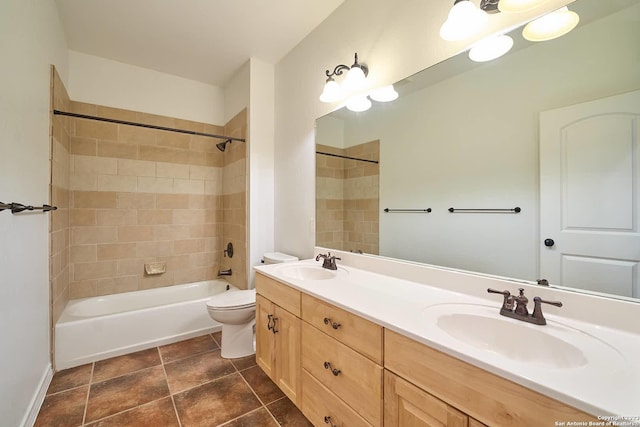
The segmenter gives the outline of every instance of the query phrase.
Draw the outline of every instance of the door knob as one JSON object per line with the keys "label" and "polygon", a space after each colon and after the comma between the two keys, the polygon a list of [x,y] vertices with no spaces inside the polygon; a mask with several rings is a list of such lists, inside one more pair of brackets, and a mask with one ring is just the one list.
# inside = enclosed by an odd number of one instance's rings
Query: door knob
{"label": "door knob", "polygon": [[550,247],[554,246],[555,243],[553,239],[548,238],[544,240],[544,245],[548,247]]}

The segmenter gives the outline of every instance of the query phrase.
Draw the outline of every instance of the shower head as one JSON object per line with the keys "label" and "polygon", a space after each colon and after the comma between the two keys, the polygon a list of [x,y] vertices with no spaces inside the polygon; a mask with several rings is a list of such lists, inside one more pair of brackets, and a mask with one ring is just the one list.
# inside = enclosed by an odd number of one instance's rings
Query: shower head
{"label": "shower head", "polygon": [[232,142],[231,139],[228,139],[223,142],[217,143],[216,146],[220,151],[224,152],[227,144]]}

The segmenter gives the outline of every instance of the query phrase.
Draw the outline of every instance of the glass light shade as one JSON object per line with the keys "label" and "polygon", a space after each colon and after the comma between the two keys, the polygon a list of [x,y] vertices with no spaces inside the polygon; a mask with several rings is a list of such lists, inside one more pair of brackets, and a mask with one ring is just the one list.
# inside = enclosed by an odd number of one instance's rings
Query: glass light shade
{"label": "glass light shade", "polygon": [[366,77],[363,71],[360,67],[356,66],[352,66],[350,70],[348,71],[345,79],[342,86],[345,91],[355,91],[360,90],[364,88],[366,84]]}
{"label": "glass light shade", "polygon": [[498,7],[499,11],[508,13],[515,12],[521,12],[529,10],[539,6],[549,1],[550,0],[499,0]]}
{"label": "glass light shade", "polygon": [[320,101],[330,103],[338,101],[342,96],[339,84],[333,79],[329,79],[326,83],[323,90],[322,94],[320,96]]}
{"label": "glass light shade", "polygon": [[440,32],[441,38],[448,41],[455,41],[465,39],[477,33],[483,28],[487,21],[487,14],[478,8],[468,0],[464,0],[455,4],[450,11],[447,19],[441,27]]}
{"label": "glass light shade", "polygon": [[507,53],[512,47],[514,42],[512,38],[506,35],[500,35],[486,39],[485,39],[474,45],[469,52],[469,58],[475,62],[486,62],[497,58]]}
{"label": "glass light shade", "polygon": [[352,97],[348,99],[346,103],[346,107],[351,111],[358,112],[362,112],[368,110],[372,105],[371,101],[368,99],[366,95],[358,95]]}
{"label": "glass light shade", "polygon": [[539,18],[527,24],[523,30],[523,37],[528,40],[534,42],[551,40],[566,34],[576,27],[579,22],[579,15],[571,10],[570,12],[566,6]]}
{"label": "glass light shade", "polygon": [[389,102],[394,100],[398,98],[398,94],[394,89],[393,85],[389,85],[373,91],[369,94],[370,98],[376,101],[381,102]]}

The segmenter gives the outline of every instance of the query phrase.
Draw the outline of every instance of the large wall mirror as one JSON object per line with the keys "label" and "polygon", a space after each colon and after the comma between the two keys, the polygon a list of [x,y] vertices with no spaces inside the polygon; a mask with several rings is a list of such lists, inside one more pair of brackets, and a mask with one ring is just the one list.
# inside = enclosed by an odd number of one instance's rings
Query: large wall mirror
{"label": "large wall mirror", "polygon": [[580,24],[571,33],[553,40],[535,43],[523,40],[520,29],[513,30],[514,48],[502,58],[486,63],[472,63],[465,52],[394,84],[401,97],[391,103],[377,103],[367,112],[355,113],[343,108],[316,120],[316,245],[324,247],[359,252],[534,282],[545,278],[551,285],[640,300],[640,146],[640,0],[578,0],[569,6],[581,16]]}

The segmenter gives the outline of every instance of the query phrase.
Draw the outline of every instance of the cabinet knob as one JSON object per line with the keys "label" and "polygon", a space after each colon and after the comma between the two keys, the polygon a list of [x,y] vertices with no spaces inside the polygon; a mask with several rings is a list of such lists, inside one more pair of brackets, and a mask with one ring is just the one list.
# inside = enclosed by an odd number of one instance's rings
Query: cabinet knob
{"label": "cabinet knob", "polygon": [[331,372],[334,376],[338,376],[341,372],[341,370],[337,369],[332,367],[330,362],[325,361],[324,364],[324,368],[330,370]]}
{"label": "cabinet knob", "polygon": [[337,425],[333,423],[331,416],[324,416],[324,422],[332,427],[337,427]]}
{"label": "cabinet knob", "polygon": [[326,317],[324,319],[324,323],[325,325],[329,325],[335,330],[337,330],[341,325],[341,324],[336,322],[332,322],[330,318]]}

